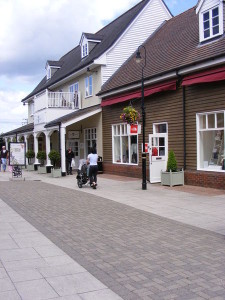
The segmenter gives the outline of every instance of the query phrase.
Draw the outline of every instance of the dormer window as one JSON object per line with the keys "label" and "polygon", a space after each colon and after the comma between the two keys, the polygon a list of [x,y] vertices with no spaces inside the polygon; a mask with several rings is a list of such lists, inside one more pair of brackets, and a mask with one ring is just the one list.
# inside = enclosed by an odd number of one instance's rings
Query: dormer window
{"label": "dormer window", "polygon": [[82,35],[80,41],[81,56],[82,60],[83,58],[89,55],[92,50],[97,44],[101,42],[102,37],[98,35],[94,34],[86,33],[82,33]]}
{"label": "dormer window", "polygon": [[223,21],[224,23],[223,16],[223,1],[218,0],[214,0],[213,3],[209,0],[200,0],[196,8],[196,13],[199,14],[199,32],[200,42],[210,41],[210,40],[223,34],[224,29]]}
{"label": "dormer window", "polygon": [[82,58],[88,55],[88,45],[86,42],[82,47]]}
{"label": "dormer window", "polygon": [[49,65],[47,68],[47,80],[51,78],[51,69]]}
{"label": "dormer window", "polygon": [[212,37],[213,37],[219,34],[219,7],[218,7],[211,9],[203,14],[203,21],[204,39],[206,39]]}

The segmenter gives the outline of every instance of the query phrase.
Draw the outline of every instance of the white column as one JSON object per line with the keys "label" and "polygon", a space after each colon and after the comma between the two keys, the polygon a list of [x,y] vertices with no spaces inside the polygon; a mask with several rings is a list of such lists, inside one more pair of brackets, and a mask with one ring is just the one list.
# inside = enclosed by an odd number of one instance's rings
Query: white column
{"label": "white column", "polygon": [[51,162],[48,156],[48,155],[50,151],[50,137],[48,132],[45,132],[46,138],[46,154],[47,162],[47,166],[51,166]]}
{"label": "white column", "polygon": [[62,174],[65,175],[66,175],[66,162],[65,155],[66,151],[65,146],[65,142],[66,128],[62,127],[60,129],[60,144],[61,154],[60,152],[61,156],[61,166]]}
{"label": "white column", "polygon": [[34,146],[35,158],[35,162],[33,163],[38,164],[39,163],[37,158],[36,157],[36,156],[38,152],[38,139],[37,134],[34,133]]}
{"label": "white column", "polygon": [[[28,135],[24,135],[24,141],[26,145],[26,153],[28,150]],[[26,165],[28,165],[28,158],[26,158]]]}

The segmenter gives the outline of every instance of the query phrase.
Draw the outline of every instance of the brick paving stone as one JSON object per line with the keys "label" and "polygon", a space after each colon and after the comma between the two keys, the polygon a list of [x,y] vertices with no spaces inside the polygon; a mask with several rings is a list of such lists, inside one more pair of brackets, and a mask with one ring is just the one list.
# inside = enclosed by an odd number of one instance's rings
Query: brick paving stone
{"label": "brick paving stone", "polygon": [[211,299],[225,299],[225,238],[221,235],[154,215],[98,196],[40,182],[16,181],[12,182],[0,182],[0,194],[2,199],[54,243],[98,279],[125,300],[174,299],[184,300]]}

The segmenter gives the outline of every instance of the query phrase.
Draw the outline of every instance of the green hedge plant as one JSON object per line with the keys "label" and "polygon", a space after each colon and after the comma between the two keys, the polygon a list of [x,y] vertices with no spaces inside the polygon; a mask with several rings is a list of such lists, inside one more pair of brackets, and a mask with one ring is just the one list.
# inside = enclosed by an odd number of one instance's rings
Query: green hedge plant
{"label": "green hedge plant", "polygon": [[55,168],[56,168],[57,165],[58,167],[61,159],[60,153],[59,152],[55,150],[51,150],[48,155],[49,159],[50,159],[54,169]]}
{"label": "green hedge plant", "polygon": [[25,155],[27,159],[28,157],[28,164],[30,164],[31,159],[35,157],[35,152],[34,151],[30,149],[29,151],[28,149]]}
{"label": "green hedge plant", "polygon": [[170,170],[173,172],[177,172],[177,162],[174,151],[172,150],[170,150],[168,155],[167,168],[167,172],[170,172]]}
{"label": "green hedge plant", "polygon": [[44,167],[44,162],[46,159],[46,152],[44,151],[39,151],[37,154],[36,158],[40,161],[42,167],[43,165]]}

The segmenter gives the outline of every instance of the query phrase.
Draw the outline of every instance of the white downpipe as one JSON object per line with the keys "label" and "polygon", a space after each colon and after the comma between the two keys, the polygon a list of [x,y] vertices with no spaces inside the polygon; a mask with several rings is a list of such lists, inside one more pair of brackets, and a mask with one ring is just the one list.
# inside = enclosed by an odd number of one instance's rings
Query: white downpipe
{"label": "white downpipe", "polygon": [[51,162],[48,156],[48,155],[50,151],[50,138],[49,134],[46,133],[46,154],[47,166],[51,166]]}

